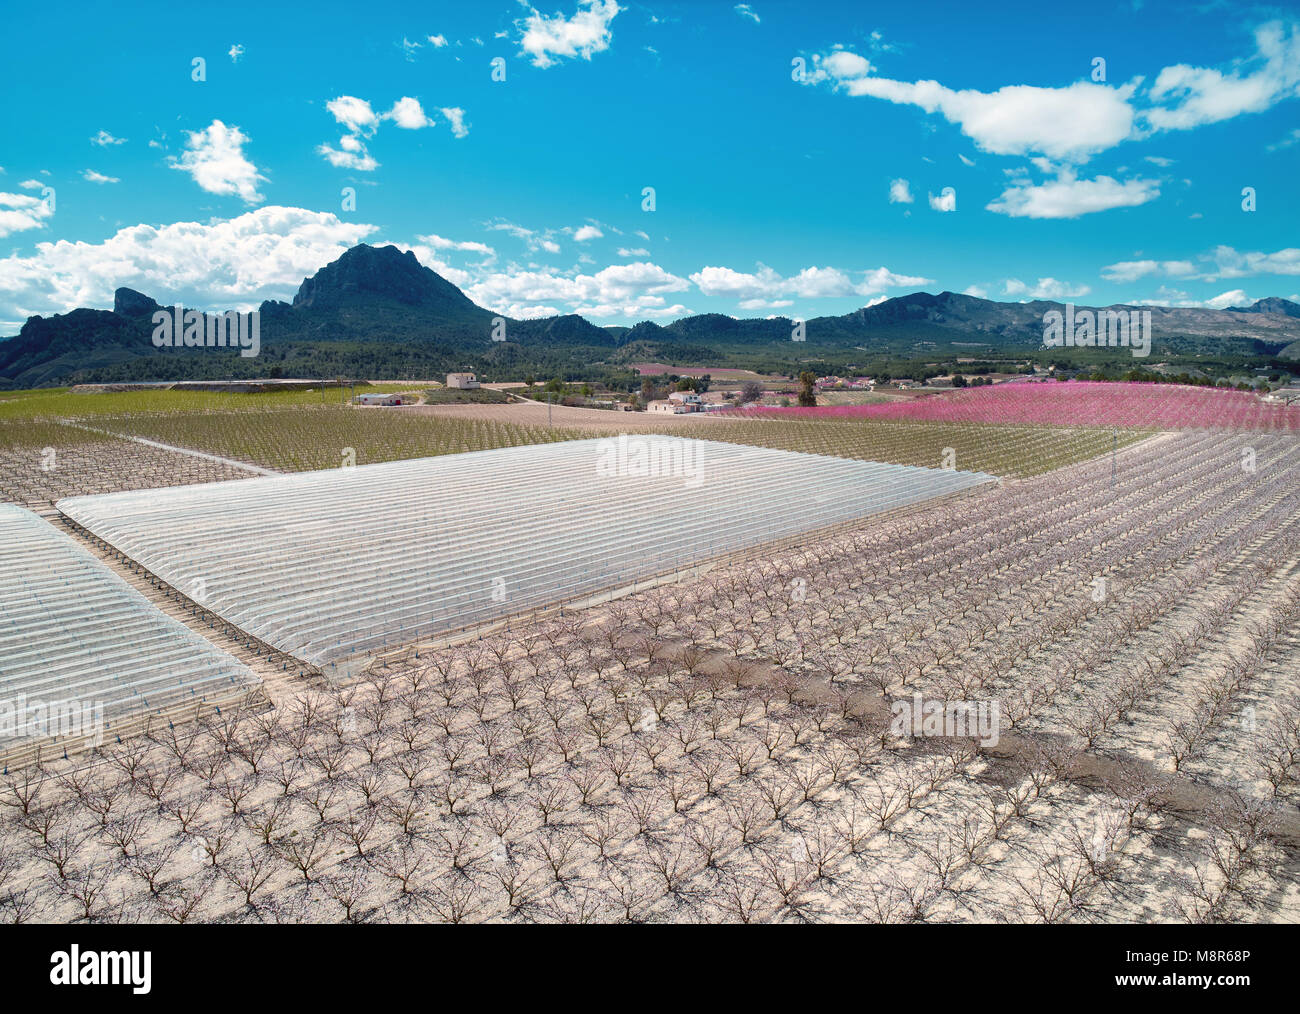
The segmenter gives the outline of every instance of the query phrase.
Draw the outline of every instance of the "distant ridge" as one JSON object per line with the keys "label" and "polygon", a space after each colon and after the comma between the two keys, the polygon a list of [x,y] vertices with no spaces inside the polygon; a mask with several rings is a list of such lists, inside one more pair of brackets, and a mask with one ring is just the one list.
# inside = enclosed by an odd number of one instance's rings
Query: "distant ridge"
{"label": "distant ridge", "polygon": [[[292,302],[268,301],[261,304],[262,357],[240,361],[203,349],[154,349],[150,316],[161,306],[154,297],[125,287],[115,290],[113,310],[77,309],[64,314],[30,318],[16,337],[0,340],[0,388],[19,388],[72,383],[261,376],[278,369],[286,376],[425,376],[459,368],[517,370],[520,362],[553,372],[658,357],[710,357],[723,349],[764,351],[789,357],[792,321],[786,317],[741,319],[715,313],[690,316],[665,324],[643,321],[630,328],[597,326],[576,313],[531,320],[513,320],[474,303],[461,289],[397,247],[360,244],[303,280]],[[930,341],[986,345],[992,350],[1040,347],[1044,313],[1063,304],[1048,301],[1000,302],[947,291],[938,294],[917,291],[842,315],[809,319],[805,326],[807,348],[874,349]],[[1221,310],[1149,306],[1154,340],[1174,339],[1243,354],[1300,358],[1300,304],[1273,296],[1246,307]]]}

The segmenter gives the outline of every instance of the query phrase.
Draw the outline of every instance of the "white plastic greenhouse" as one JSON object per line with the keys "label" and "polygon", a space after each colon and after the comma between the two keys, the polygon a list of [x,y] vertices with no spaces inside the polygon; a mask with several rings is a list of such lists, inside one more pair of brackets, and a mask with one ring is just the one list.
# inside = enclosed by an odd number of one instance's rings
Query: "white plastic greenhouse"
{"label": "white plastic greenhouse", "polygon": [[704,560],[997,480],[986,474],[907,467],[660,435],[542,444],[265,478],[72,498],[56,504],[65,515],[229,623],[290,655],[316,665],[353,667],[362,657],[464,628],[690,567]]}
{"label": "white plastic greenhouse", "polygon": [[0,750],[7,751],[35,739],[79,738],[88,731],[78,726],[82,719],[93,719],[107,737],[126,720],[212,699],[229,700],[259,685],[257,677],[236,659],[161,611],[69,536],[36,515],[14,505],[0,504]]}

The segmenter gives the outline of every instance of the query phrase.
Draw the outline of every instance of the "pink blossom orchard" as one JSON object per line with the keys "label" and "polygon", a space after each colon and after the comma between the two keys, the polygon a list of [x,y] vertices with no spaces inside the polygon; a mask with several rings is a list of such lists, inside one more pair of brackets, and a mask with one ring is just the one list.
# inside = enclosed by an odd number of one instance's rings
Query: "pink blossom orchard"
{"label": "pink blossom orchard", "polygon": [[1012,382],[978,389],[962,389],[907,401],[868,405],[807,408],[764,408],[760,412],[746,411],[745,415],[823,419],[869,419],[947,422],[1111,426],[1168,429],[1201,429],[1288,432],[1300,431],[1300,407],[1265,402],[1256,394],[1243,391],[1147,383],[1069,382]]}

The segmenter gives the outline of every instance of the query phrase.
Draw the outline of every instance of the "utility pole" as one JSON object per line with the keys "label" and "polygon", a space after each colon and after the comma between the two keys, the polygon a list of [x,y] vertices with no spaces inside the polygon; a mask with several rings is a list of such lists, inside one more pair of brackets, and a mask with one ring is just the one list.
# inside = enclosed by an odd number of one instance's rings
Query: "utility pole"
{"label": "utility pole", "polygon": [[1112,489],[1116,485],[1117,477],[1117,460],[1118,438],[1117,428],[1113,428],[1113,435],[1112,471]]}

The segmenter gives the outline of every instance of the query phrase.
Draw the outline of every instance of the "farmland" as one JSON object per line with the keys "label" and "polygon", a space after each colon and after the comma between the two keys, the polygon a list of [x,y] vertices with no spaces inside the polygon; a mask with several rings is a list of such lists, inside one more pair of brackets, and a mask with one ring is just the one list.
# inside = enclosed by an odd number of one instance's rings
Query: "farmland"
{"label": "farmland", "polygon": [[[94,395],[40,392],[0,403],[0,497],[27,504],[72,495],[231,478],[244,474],[237,467],[130,442],[137,438],[279,472],[293,472],[603,436],[624,432],[664,433],[779,449],[924,467],[949,467],[1015,477],[1035,475],[1125,446],[1154,431],[1151,427],[1121,426],[1116,433],[1093,425],[1063,426],[1021,422],[973,422],[963,419],[863,418],[839,414],[861,409],[824,409],[824,416],[786,416],[783,410],[666,418],[532,403],[445,405],[398,410],[355,410],[334,400],[321,404],[319,392],[279,392],[259,395],[136,391]],[[49,469],[47,449],[53,449],[61,470]]]}
{"label": "farmland", "polygon": [[[1181,434],[1124,450],[1114,486],[1108,464],[1084,464],[712,573],[697,583],[665,588],[383,669],[347,687],[277,687],[274,711],[233,713],[107,747],[92,765],[11,771],[3,787],[4,911],[8,918],[157,920],[928,921],[1295,920],[1300,902],[1294,878],[1297,638],[1300,452],[1289,437],[1255,437],[1256,473],[1238,467],[1244,438]],[[884,702],[918,693],[1003,701],[1003,732],[997,744],[895,735]],[[1238,721],[1251,708],[1255,731]]]}
{"label": "farmland", "polygon": [[1210,429],[1300,432],[1300,407],[1264,402],[1255,394],[1242,391],[1143,383],[1123,384],[1075,381],[1063,384],[1049,382],[1021,383],[952,391],[942,396],[866,406],[767,409],[765,415],[811,419],[911,419],[919,421],[1129,427],[1143,429]]}
{"label": "farmland", "polygon": [[[1235,399],[1121,403],[1046,386],[1005,400],[927,399],[926,417],[858,417],[894,406],[617,423],[629,430],[900,464],[990,471],[1006,481],[791,540],[587,608],[516,620],[506,629],[381,660],[359,675],[327,682],[253,660],[268,697],[103,745],[93,754],[12,768],[0,780],[0,921],[287,922],[1293,922],[1300,918],[1300,685],[1300,444],[1286,414]],[[618,427],[545,426],[545,406],[451,406],[407,412],[299,404],[163,412],[140,400],[102,413],[34,412],[10,422],[6,461],[35,461],[44,446],[63,448],[54,471],[27,466],[28,495],[67,496],[67,484],[133,489],[184,462],[198,481],[249,475],[236,467],[125,439],[137,437],[283,472],[335,466],[348,446],[360,464],[616,434]],[[242,659],[248,644],[133,570],[127,575],[162,610]],[[926,702],[997,721],[953,730],[894,720]]]}

